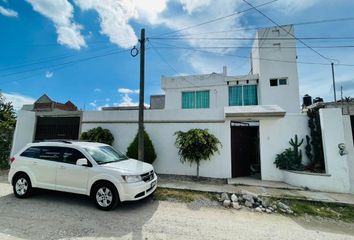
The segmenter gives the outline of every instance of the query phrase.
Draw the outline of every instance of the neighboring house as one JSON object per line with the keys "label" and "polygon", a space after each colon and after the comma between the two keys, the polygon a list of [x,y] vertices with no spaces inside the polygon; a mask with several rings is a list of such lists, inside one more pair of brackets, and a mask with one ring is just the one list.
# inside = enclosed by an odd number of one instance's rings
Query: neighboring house
{"label": "neighboring house", "polygon": [[75,111],[79,110],[77,108],[71,101],[67,101],[67,102],[63,104],[63,103],[56,102],[52,100],[45,94],[44,93],[33,105],[33,110],[36,111]]}
{"label": "neighboring house", "polygon": [[[210,161],[203,162],[200,167],[200,176],[219,178],[253,177],[265,180],[281,181],[298,186],[304,186],[314,189],[338,192],[354,192],[354,166],[351,154],[341,156],[338,152],[338,143],[345,143],[348,148],[353,146],[351,131],[344,131],[350,124],[350,118],[342,115],[340,109],[321,109],[320,111],[326,170],[326,174],[313,174],[278,170],[274,164],[275,156],[289,147],[289,141],[296,133],[301,139],[309,134],[307,114],[301,112],[297,68],[296,41],[288,33],[295,34],[292,25],[281,28],[275,27],[258,30],[251,54],[250,63],[250,74],[239,76],[229,76],[225,66],[222,73],[215,73],[200,75],[167,77],[162,75],[161,86],[166,95],[151,96],[150,109],[145,110],[145,129],[149,134],[155,147],[157,158],[154,165],[157,172],[166,174],[195,175],[195,166],[181,163],[175,145],[175,131],[188,131],[192,128],[206,128],[223,143],[219,154],[214,155]],[[138,110],[130,109],[109,108],[104,111],[83,111],[80,116],[80,125],[77,129],[77,139],[79,133],[98,126],[110,129],[115,138],[114,146],[125,152],[138,130]],[[30,142],[36,140],[36,120],[38,125],[38,112],[28,111],[20,111],[15,136],[13,152],[18,151],[23,145],[25,141]],[[67,112],[61,116],[67,117]],[[16,139],[23,139],[19,143]]]}

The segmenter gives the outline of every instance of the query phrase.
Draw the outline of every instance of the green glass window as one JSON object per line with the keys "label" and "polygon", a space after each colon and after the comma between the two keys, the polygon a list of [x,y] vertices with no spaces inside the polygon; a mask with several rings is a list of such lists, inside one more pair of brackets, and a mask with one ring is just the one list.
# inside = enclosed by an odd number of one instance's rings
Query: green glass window
{"label": "green glass window", "polygon": [[184,109],[188,109],[195,108],[195,92],[182,92],[182,108]]}
{"label": "green glass window", "polygon": [[243,105],[257,105],[257,86],[255,85],[247,85],[243,86]]}
{"label": "green glass window", "polygon": [[230,86],[229,89],[229,106],[241,106],[242,104],[242,86]]}
{"label": "green glass window", "polygon": [[209,108],[209,91],[196,91],[196,108]]}
{"label": "green glass window", "polygon": [[236,86],[230,86],[229,89],[229,106],[237,106],[252,105],[256,105],[258,104],[257,97],[257,85],[240,85]]}
{"label": "green glass window", "polygon": [[186,92],[182,92],[182,109],[204,108],[208,108],[210,107],[209,90],[205,90],[207,91],[198,91]]}

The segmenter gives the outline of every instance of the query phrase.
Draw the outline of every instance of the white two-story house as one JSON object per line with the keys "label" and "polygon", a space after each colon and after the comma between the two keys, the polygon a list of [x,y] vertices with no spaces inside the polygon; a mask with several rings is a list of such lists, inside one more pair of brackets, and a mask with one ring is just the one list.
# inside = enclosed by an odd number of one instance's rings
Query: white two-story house
{"label": "white two-story house", "polygon": [[[314,189],[338,192],[354,192],[354,166],[353,153],[342,156],[338,152],[338,143],[344,143],[349,147],[353,146],[351,131],[344,131],[350,124],[350,119],[345,118],[338,109],[325,109],[320,111],[326,170],[325,174],[318,175],[285,171],[277,169],[274,163],[276,155],[290,147],[289,140],[297,134],[300,139],[309,134],[308,117],[301,112],[297,66],[296,43],[293,26],[287,26],[258,29],[250,56],[250,74],[239,76],[229,76],[225,66],[221,73],[185,76],[161,77],[161,87],[165,94],[151,97],[151,108],[145,110],[144,119],[145,128],[153,142],[157,155],[154,165],[157,173],[183,175],[195,175],[197,167],[181,163],[175,145],[175,131],[187,131],[192,128],[200,128],[207,129],[219,139],[222,145],[219,153],[214,155],[211,160],[202,162],[200,168],[200,175],[205,177],[220,178],[229,178],[250,177],[264,180],[281,181],[300,186],[304,186]],[[20,111],[14,139],[13,152],[18,151],[25,143],[35,141],[41,123],[51,124],[54,118],[76,117],[80,119],[77,139],[83,131],[99,126],[109,129],[117,140],[112,144],[124,153],[135,136],[138,128],[138,112],[135,107],[128,110],[113,107],[101,111],[53,112]],[[304,161],[308,160],[303,153]]]}

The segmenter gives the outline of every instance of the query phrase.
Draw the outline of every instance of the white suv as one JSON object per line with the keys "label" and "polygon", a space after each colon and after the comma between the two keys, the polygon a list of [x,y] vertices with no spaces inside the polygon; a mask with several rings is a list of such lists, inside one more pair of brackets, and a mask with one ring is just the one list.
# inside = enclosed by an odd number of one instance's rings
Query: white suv
{"label": "white suv", "polygon": [[121,201],[127,201],[138,200],[146,197],[154,192],[157,186],[157,177],[151,164],[146,163],[128,158],[124,155],[107,144],[84,142],[74,142],[66,141],[56,142],[47,142],[33,143],[29,144],[11,159],[11,166],[8,179],[12,185],[15,196],[19,198],[25,198],[30,195],[32,188],[40,188],[74,193],[87,195],[93,198],[98,208],[104,210],[109,210],[114,208]]}

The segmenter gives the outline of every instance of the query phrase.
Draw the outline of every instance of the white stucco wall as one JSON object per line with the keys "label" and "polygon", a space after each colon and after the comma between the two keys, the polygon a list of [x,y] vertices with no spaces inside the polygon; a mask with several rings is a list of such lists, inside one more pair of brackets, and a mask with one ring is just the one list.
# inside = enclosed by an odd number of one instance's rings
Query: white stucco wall
{"label": "white stucco wall", "polygon": [[[338,146],[339,143],[345,143],[347,146],[349,140],[344,131],[344,126],[349,123],[344,120],[340,109],[320,109],[320,117],[325,163],[326,173],[322,174],[288,171],[282,171],[278,172],[278,177],[283,177],[283,181],[292,185],[311,188],[309,189],[332,192],[349,193],[351,190],[349,172],[350,174],[350,168],[348,168],[348,159],[353,157],[348,155],[340,156]],[[354,179],[352,175],[350,179]]]}
{"label": "white stucco wall", "polygon": [[[274,162],[276,154],[280,153],[291,145],[287,142],[297,134],[300,140],[310,133],[307,125],[308,117],[304,114],[286,114],[285,117],[232,119],[236,121],[259,121],[261,162],[262,180],[282,181],[296,186],[309,187],[309,189],[337,192],[346,192],[353,191],[354,168],[353,159],[353,144],[351,136],[349,117],[341,115],[340,109],[321,109],[320,113],[327,174],[320,175],[306,174],[279,170],[275,166]],[[219,154],[215,154],[210,161],[202,162],[200,170],[200,176],[219,178],[231,178],[231,142],[230,119],[224,120],[224,108],[181,110],[172,109],[164,110],[145,110],[145,127],[151,138],[157,154],[157,158],[154,164],[157,173],[187,175],[195,175],[197,166],[191,166],[187,163],[183,164],[180,162],[175,142],[174,132],[179,131],[186,131],[192,128],[206,128],[221,141],[222,147]],[[82,122],[81,131],[85,131],[98,126],[109,129],[113,134],[116,140],[113,145],[124,153],[138,131],[138,111],[92,111],[82,113]],[[30,111],[19,111],[18,120],[14,136],[13,153],[19,150],[26,144],[32,142],[35,128],[35,113]],[[340,156],[338,152],[338,144],[343,142],[347,145],[348,155]],[[302,146],[303,158],[306,162],[305,148],[305,141]]]}
{"label": "white stucco wall", "polygon": [[17,115],[17,119],[16,126],[14,134],[13,143],[11,152],[11,156],[15,154],[19,151],[27,144],[32,142],[34,138],[35,126],[36,119],[35,112],[29,111],[20,110]]}
{"label": "white stucco wall", "polygon": [[347,160],[347,155],[340,156],[339,152],[338,143],[345,143],[343,120],[341,109],[320,109],[320,119],[322,132],[323,146],[325,161],[326,169],[326,173],[331,175],[331,180],[327,185],[328,190],[344,192],[349,192],[350,188],[349,179],[349,172]]}
{"label": "white stucco wall", "polygon": [[[277,104],[289,113],[300,113],[300,106],[299,85],[296,58],[296,41],[293,39],[289,40],[279,39],[275,38],[291,38],[291,36],[285,31],[277,27],[273,28],[267,28],[258,30],[256,37],[260,39],[255,41],[253,45],[255,47],[252,51],[252,70],[254,74],[259,74],[259,94],[260,102],[265,105]],[[279,86],[270,86],[269,80],[273,78],[287,78],[288,84]],[[284,26],[285,29],[294,35],[294,30],[293,26]],[[265,40],[262,38],[271,38],[271,40]]]}
{"label": "white stucco wall", "polygon": [[[157,157],[153,165],[158,173],[185,175],[196,175],[196,165],[192,166],[188,163],[181,164],[175,144],[176,136],[173,135],[177,131],[187,131],[192,128],[206,128],[218,138],[222,144],[222,148],[220,150],[220,154],[215,154],[211,160],[203,162],[200,167],[200,176],[219,178],[227,178],[231,176],[230,143],[230,123],[223,120],[223,109],[202,109],[198,110],[153,110],[145,111],[145,128],[151,139],[154,145]],[[113,145],[125,154],[128,147],[137,133],[138,129],[137,118],[137,111],[125,111],[99,112],[84,112],[82,122],[82,132],[98,126],[109,129],[114,135],[116,139]]]}
{"label": "white stucco wall", "polygon": [[352,132],[351,128],[352,128],[349,115],[343,115],[343,120],[344,134],[346,147],[347,153],[348,151],[347,157],[347,161],[349,170],[349,174],[350,178],[349,177],[350,185],[350,192],[353,193],[354,193],[354,145],[353,141]]}
{"label": "white stucco wall", "polygon": [[283,181],[283,171],[276,168],[274,163],[276,155],[282,152],[287,148],[291,147],[289,143],[290,139],[295,137],[297,133],[299,141],[303,138],[304,142],[301,147],[303,158],[303,162],[307,160],[304,149],[306,143],[305,136],[310,134],[307,125],[308,117],[304,114],[288,114],[283,118],[274,118],[264,119],[260,120],[260,143],[261,161],[261,165],[262,179],[264,180]]}

